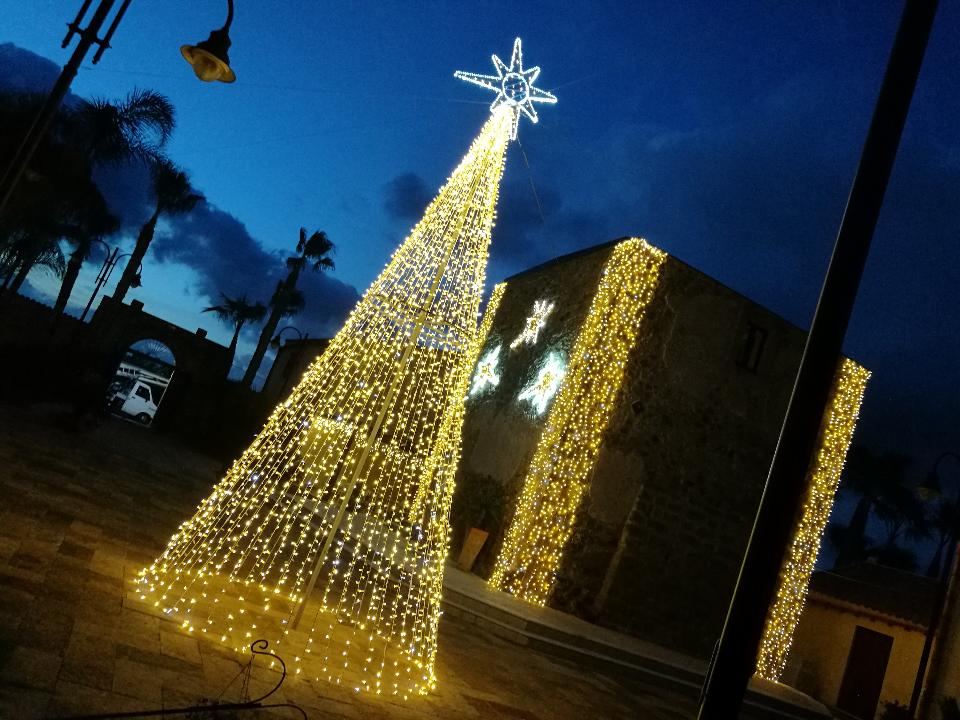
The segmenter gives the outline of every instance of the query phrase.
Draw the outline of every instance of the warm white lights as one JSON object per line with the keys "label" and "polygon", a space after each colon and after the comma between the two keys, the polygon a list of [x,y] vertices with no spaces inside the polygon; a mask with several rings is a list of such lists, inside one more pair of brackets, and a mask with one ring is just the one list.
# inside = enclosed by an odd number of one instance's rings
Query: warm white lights
{"label": "warm white lights", "polygon": [[[489,324],[478,328],[478,316],[499,186],[514,117],[506,107],[491,114],[469,151],[321,356],[312,364],[288,400],[274,410],[263,430],[191,517],[174,534],[160,558],[139,573],[137,596],[180,621],[184,630],[213,638],[238,650],[261,636],[293,660],[292,671],[364,691],[401,696],[426,692],[435,685],[434,670],[444,563],[449,550],[449,512],[460,448],[464,403]],[[491,318],[504,288],[498,285],[487,307]]]}
{"label": "warm white lights", "polygon": [[[532,603],[543,605],[547,601],[582,498],[625,373],[627,360],[639,340],[642,320],[656,288],[665,254],[640,239],[628,239],[615,247],[605,267],[587,317],[573,347],[569,363],[526,476],[518,505],[489,583]],[[548,363],[537,379],[542,381]]]}
{"label": "warm white lights", "polygon": [[808,494],[787,557],[781,570],[779,587],[776,598],[769,610],[757,660],[756,674],[770,680],[778,680],[786,664],[795,629],[801,614],[823,534],[827,524],[849,446],[851,442],[870,372],[853,361],[846,358],[841,364],[821,426],[818,450],[808,478]]}
{"label": "warm white lights", "polygon": [[562,356],[556,352],[551,352],[538,372],[537,376],[528,386],[524,388],[518,396],[518,400],[527,401],[532,405],[537,415],[542,414],[551,400],[557,392],[566,373],[565,364]]}
{"label": "warm white lights", "polygon": [[483,356],[477,365],[473,378],[469,396],[472,397],[482,392],[488,387],[496,387],[500,381],[500,374],[498,368],[501,346],[498,345]]}
{"label": "warm white lights", "polygon": [[534,345],[537,341],[541,330],[545,327],[547,318],[554,309],[554,303],[542,300],[535,301],[531,315],[526,319],[525,324],[520,334],[511,342],[510,347],[511,350],[522,344]]}
{"label": "warm white lights", "polygon": [[492,112],[501,107],[509,108],[512,115],[511,139],[516,139],[519,120],[521,112],[535,124],[539,121],[533,102],[554,104],[558,99],[550,93],[533,86],[540,72],[540,67],[523,70],[521,39],[516,37],[509,67],[504,64],[496,54],[491,57],[498,75],[485,75],[460,71],[454,73],[455,77],[496,92],[497,95],[490,107]]}

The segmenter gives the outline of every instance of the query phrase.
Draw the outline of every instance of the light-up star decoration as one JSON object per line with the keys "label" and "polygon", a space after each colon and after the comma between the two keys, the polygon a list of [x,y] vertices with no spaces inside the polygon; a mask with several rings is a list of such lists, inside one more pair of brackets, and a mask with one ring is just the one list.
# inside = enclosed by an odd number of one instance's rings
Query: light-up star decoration
{"label": "light-up star decoration", "polygon": [[542,415],[547,406],[559,388],[566,372],[566,366],[563,358],[559,353],[551,352],[548,356],[545,363],[540,369],[536,378],[531,384],[524,388],[518,396],[518,400],[529,401],[538,415]]}
{"label": "light-up star decoration", "polygon": [[482,392],[488,387],[495,387],[499,384],[500,376],[498,369],[499,357],[501,346],[497,346],[484,355],[482,359],[478,362],[469,393],[469,396],[472,397]]}
{"label": "light-up star decoration", "polygon": [[514,339],[510,345],[511,350],[522,344],[534,345],[538,339],[540,331],[545,327],[547,318],[554,308],[554,303],[543,300],[535,301],[531,315],[526,319],[524,327],[520,334]]}
{"label": "light-up star decoration", "polygon": [[491,112],[504,105],[509,107],[514,115],[510,138],[515,140],[521,112],[534,123],[538,123],[538,116],[532,103],[545,103],[554,104],[558,101],[554,95],[533,86],[540,72],[540,67],[523,70],[521,39],[516,37],[509,67],[496,55],[492,55],[492,61],[497,72],[496,76],[457,71],[453,74],[457,78],[497,92],[497,96],[490,107]]}

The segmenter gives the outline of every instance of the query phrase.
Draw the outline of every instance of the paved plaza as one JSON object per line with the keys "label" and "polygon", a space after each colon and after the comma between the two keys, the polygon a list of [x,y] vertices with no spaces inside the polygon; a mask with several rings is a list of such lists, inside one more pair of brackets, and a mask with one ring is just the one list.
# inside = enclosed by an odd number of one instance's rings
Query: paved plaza
{"label": "paved plaza", "polygon": [[[29,411],[0,407],[0,718],[27,718],[135,711],[197,704],[202,699],[238,702],[242,685],[236,679],[247,659],[206,640],[183,634],[177,624],[124,605],[124,578],[156,557],[179,522],[188,517],[223,469],[221,464],[141,427],[114,418],[85,433],[63,429],[56,409]],[[483,718],[510,720],[617,718],[677,719],[695,716],[693,698],[624,676],[597,672],[508,642],[449,614],[441,621],[437,690],[429,696],[399,703],[291,677],[269,701],[296,703],[312,718]],[[254,670],[248,696],[271,687],[278,675],[264,669]],[[237,714],[237,717],[297,717],[290,709]]]}

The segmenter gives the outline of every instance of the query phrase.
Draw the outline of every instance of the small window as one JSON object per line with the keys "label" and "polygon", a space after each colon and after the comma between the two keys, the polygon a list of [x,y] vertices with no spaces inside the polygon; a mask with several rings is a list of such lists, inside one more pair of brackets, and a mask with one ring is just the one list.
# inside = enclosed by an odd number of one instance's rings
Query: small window
{"label": "small window", "polygon": [[150,400],[150,393],[148,389],[144,386],[140,386],[136,391],[136,395],[141,398],[148,401]]}
{"label": "small window", "polygon": [[756,372],[764,349],[768,334],[767,330],[749,322],[743,336],[741,347],[737,361],[737,364],[752,372]]}

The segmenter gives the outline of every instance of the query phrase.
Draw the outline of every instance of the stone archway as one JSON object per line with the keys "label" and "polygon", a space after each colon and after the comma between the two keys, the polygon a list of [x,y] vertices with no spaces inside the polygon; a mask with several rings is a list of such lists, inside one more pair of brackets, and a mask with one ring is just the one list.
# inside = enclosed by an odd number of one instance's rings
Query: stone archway
{"label": "stone archway", "polygon": [[144,339],[134,343],[126,349],[107,390],[107,407],[117,416],[135,421],[147,427],[151,426],[176,371],[176,358],[171,349],[164,343],[155,339]]}

